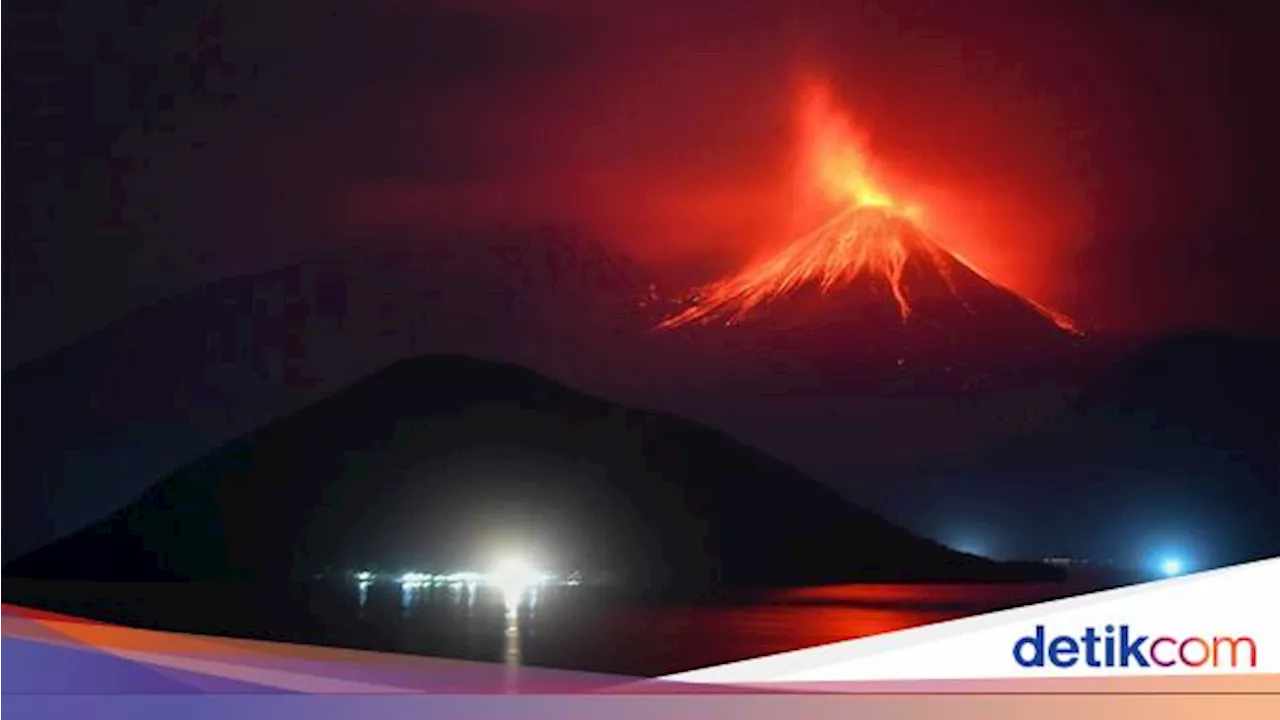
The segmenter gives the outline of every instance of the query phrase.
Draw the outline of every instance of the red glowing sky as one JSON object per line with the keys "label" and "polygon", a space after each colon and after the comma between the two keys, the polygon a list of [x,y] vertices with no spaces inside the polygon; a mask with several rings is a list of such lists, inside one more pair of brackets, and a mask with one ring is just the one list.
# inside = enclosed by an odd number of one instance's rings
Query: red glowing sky
{"label": "red glowing sky", "polygon": [[[904,183],[892,187],[886,184],[869,148],[866,136],[837,105],[828,83],[818,78],[807,78],[795,97],[797,141],[791,216],[792,233],[780,247],[767,247],[741,270],[698,288],[690,306],[663,321],[661,328],[713,321],[732,324],[747,319],[754,311],[806,285],[819,285],[824,292],[867,278],[887,284],[904,322],[914,311],[905,272],[910,263],[925,263],[956,293],[952,278],[954,269],[963,266],[997,284],[1009,287],[1011,282],[975,266],[950,243],[947,219],[932,215]],[[1079,332],[1071,319],[1024,297],[1025,303],[1067,332]]]}
{"label": "red glowing sky", "polygon": [[1204,241],[1173,237],[1219,231],[1225,244],[1248,223],[1247,157],[1230,134],[1245,101],[1229,87],[1233,58],[1203,18],[1138,14],[1106,16],[1012,3],[898,4],[896,10],[855,3],[842,10],[823,8],[684,14],[619,9],[582,17],[588,62],[530,70],[504,86],[462,87],[448,102],[465,113],[441,113],[437,104],[415,117],[424,148],[445,137],[492,161],[493,173],[446,185],[372,181],[354,191],[358,222],[412,223],[448,209],[482,221],[499,213],[522,222],[573,222],[585,225],[642,257],[663,260],[705,254],[729,266],[752,256],[763,245],[793,236],[795,142],[792,112],[798,78],[823,75],[866,136],[880,178],[927,209],[931,225],[945,227],[948,245],[1015,289],[1103,326],[1139,327],[1220,321],[1232,310],[1194,299],[1221,286]]}
{"label": "red glowing sky", "polygon": [[[33,208],[6,230],[5,319],[21,342],[13,357],[50,349],[137,306],[230,274],[261,270],[351,244],[410,246],[442,225],[551,224],[580,226],[644,259],[735,267],[765,246],[791,237],[796,153],[793,113],[797,79],[820,74],[862,131],[885,184],[928,208],[930,221],[947,227],[947,244],[1014,288],[1095,326],[1147,331],[1193,324],[1273,332],[1277,247],[1261,220],[1274,157],[1261,17],[1238,2],[1223,10],[1194,2],[1109,3],[1068,0],[683,2],[488,0],[409,3],[326,0],[316,3],[225,3],[215,24],[193,9],[134,21],[126,35],[165,38],[150,44],[123,40],[135,64],[164,69],[143,106],[106,80],[86,99],[63,98],[66,107],[101,106],[64,129],[33,116],[5,133],[72,133],[53,145],[80,148],[91,161],[73,173],[52,160],[24,159],[22,191]],[[174,57],[198,57],[209,77],[194,90]],[[66,20],[67,27],[111,20],[96,15]]]}

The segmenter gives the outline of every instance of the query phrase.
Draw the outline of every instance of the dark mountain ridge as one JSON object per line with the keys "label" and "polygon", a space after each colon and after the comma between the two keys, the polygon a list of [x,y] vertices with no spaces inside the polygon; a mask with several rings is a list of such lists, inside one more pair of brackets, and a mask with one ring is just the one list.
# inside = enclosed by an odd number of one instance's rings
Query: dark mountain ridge
{"label": "dark mountain ridge", "polygon": [[579,568],[637,586],[694,588],[879,579],[999,577],[1008,569],[922,540],[845,500],[788,466],[701,425],[670,416],[631,410],[573,391],[521,368],[458,357],[430,357],[401,362],[309,408],[265,426],[167,478],[117,513],[6,566],[5,576],[110,580],[191,580],[266,583],[306,577],[324,567],[473,565],[499,544],[541,548],[553,567]]}
{"label": "dark mountain ridge", "polygon": [[[71,345],[5,372],[5,468],[8,478],[5,509],[5,559],[82,526],[108,508],[118,507],[156,478],[237,435],[316,400],[339,387],[399,359],[425,353],[455,352],[524,364],[558,376],[576,375],[588,386],[602,354],[629,351],[628,338],[642,338],[649,319],[629,320],[649,290],[640,271],[574,232],[546,230],[532,233],[446,233],[434,243],[400,254],[354,252],[251,276],[228,279],[141,309]],[[586,343],[589,337],[599,344],[590,358],[554,351]]]}
{"label": "dark mountain ridge", "polygon": [[[930,501],[903,515],[933,525],[942,514],[981,517],[1049,554],[1062,551],[1061,539],[1083,524],[1101,528],[1093,541],[1075,543],[1077,553],[1120,554],[1130,563],[1150,562],[1148,555],[1161,547],[1176,546],[1210,566],[1280,554],[1280,375],[1280,341],[1236,337],[1212,332],[1198,332],[1151,342],[1083,382],[1068,404],[1060,411],[990,447],[931,466],[925,465],[905,471]],[[1053,514],[1030,514],[1025,509],[1046,505],[1051,500]],[[951,498],[944,509],[939,498]]]}

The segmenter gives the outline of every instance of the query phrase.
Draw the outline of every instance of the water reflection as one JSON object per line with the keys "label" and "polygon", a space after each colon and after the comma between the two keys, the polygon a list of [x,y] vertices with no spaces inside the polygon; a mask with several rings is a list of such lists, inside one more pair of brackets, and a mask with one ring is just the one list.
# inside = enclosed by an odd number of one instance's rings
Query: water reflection
{"label": "water reflection", "polygon": [[508,669],[512,684],[518,667],[532,665],[640,675],[672,672],[881,633],[1043,599],[1065,588],[987,585],[983,586],[871,585],[787,590],[726,604],[653,604],[624,602],[588,587],[508,587],[462,582],[404,588],[398,583],[376,583],[346,590],[349,609],[319,618],[330,641],[396,652],[429,655],[497,663]]}
{"label": "water reflection", "polygon": [[358,602],[358,615],[363,619],[365,607],[368,601],[369,591],[371,582],[362,580],[357,584]]}
{"label": "water reflection", "polygon": [[519,666],[521,659],[520,624],[519,600],[506,602],[504,661],[509,666]]}
{"label": "water reflection", "polygon": [[352,618],[359,626],[342,630],[345,637],[370,638],[381,644],[389,644],[397,651],[431,654],[497,662],[511,668],[519,667],[524,661],[524,643],[542,596],[535,588],[493,587],[466,580],[435,584],[359,582],[355,586]]}

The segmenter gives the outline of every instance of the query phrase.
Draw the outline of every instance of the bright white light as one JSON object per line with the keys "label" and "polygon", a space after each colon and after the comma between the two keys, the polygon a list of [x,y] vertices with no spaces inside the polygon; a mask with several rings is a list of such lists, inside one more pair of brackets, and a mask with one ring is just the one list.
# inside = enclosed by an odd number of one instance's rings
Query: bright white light
{"label": "bright white light", "polygon": [[481,574],[470,571],[463,571],[461,572],[455,572],[447,575],[439,576],[443,581],[452,584],[472,584],[481,579]]}
{"label": "bright white light", "polygon": [[1184,565],[1181,559],[1176,557],[1168,557],[1163,559],[1160,566],[1162,573],[1166,576],[1173,576],[1180,575],[1184,570]]}
{"label": "bright white light", "polygon": [[496,563],[487,575],[486,580],[501,591],[508,603],[518,603],[527,589],[538,584],[543,579],[543,573],[534,568],[523,559],[512,557],[502,559]]}
{"label": "bright white light", "polygon": [[[501,558],[486,573],[469,570],[455,571],[437,574],[419,571],[409,571],[392,578],[405,591],[435,587],[448,587],[458,591],[466,590],[473,594],[478,586],[484,585],[498,588],[509,602],[521,602],[528,590],[546,585],[564,584],[575,585],[581,583],[581,574],[576,572],[563,581],[553,573],[541,570],[522,558],[515,556]],[[357,585],[366,590],[378,580],[378,573],[371,571],[352,572]]]}
{"label": "bright white light", "polygon": [[432,578],[431,574],[416,572],[410,572],[403,575],[400,580],[402,588],[420,588],[425,586],[431,582]]}

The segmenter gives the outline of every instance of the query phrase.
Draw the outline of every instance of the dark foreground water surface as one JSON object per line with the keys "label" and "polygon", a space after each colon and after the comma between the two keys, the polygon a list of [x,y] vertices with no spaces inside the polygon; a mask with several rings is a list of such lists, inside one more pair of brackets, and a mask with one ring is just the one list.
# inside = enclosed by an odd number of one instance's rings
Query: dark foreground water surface
{"label": "dark foreground water surface", "polygon": [[1100,586],[1095,583],[944,585],[908,584],[847,585],[767,591],[709,602],[673,604],[626,600],[586,587],[550,587],[525,596],[514,610],[496,590],[483,587],[436,587],[407,591],[390,582],[361,590],[353,584],[319,584],[282,590],[190,584],[128,584],[32,582],[6,579],[4,601],[139,627],[556,668],[653,676],[892,631],[1088,591]]}

